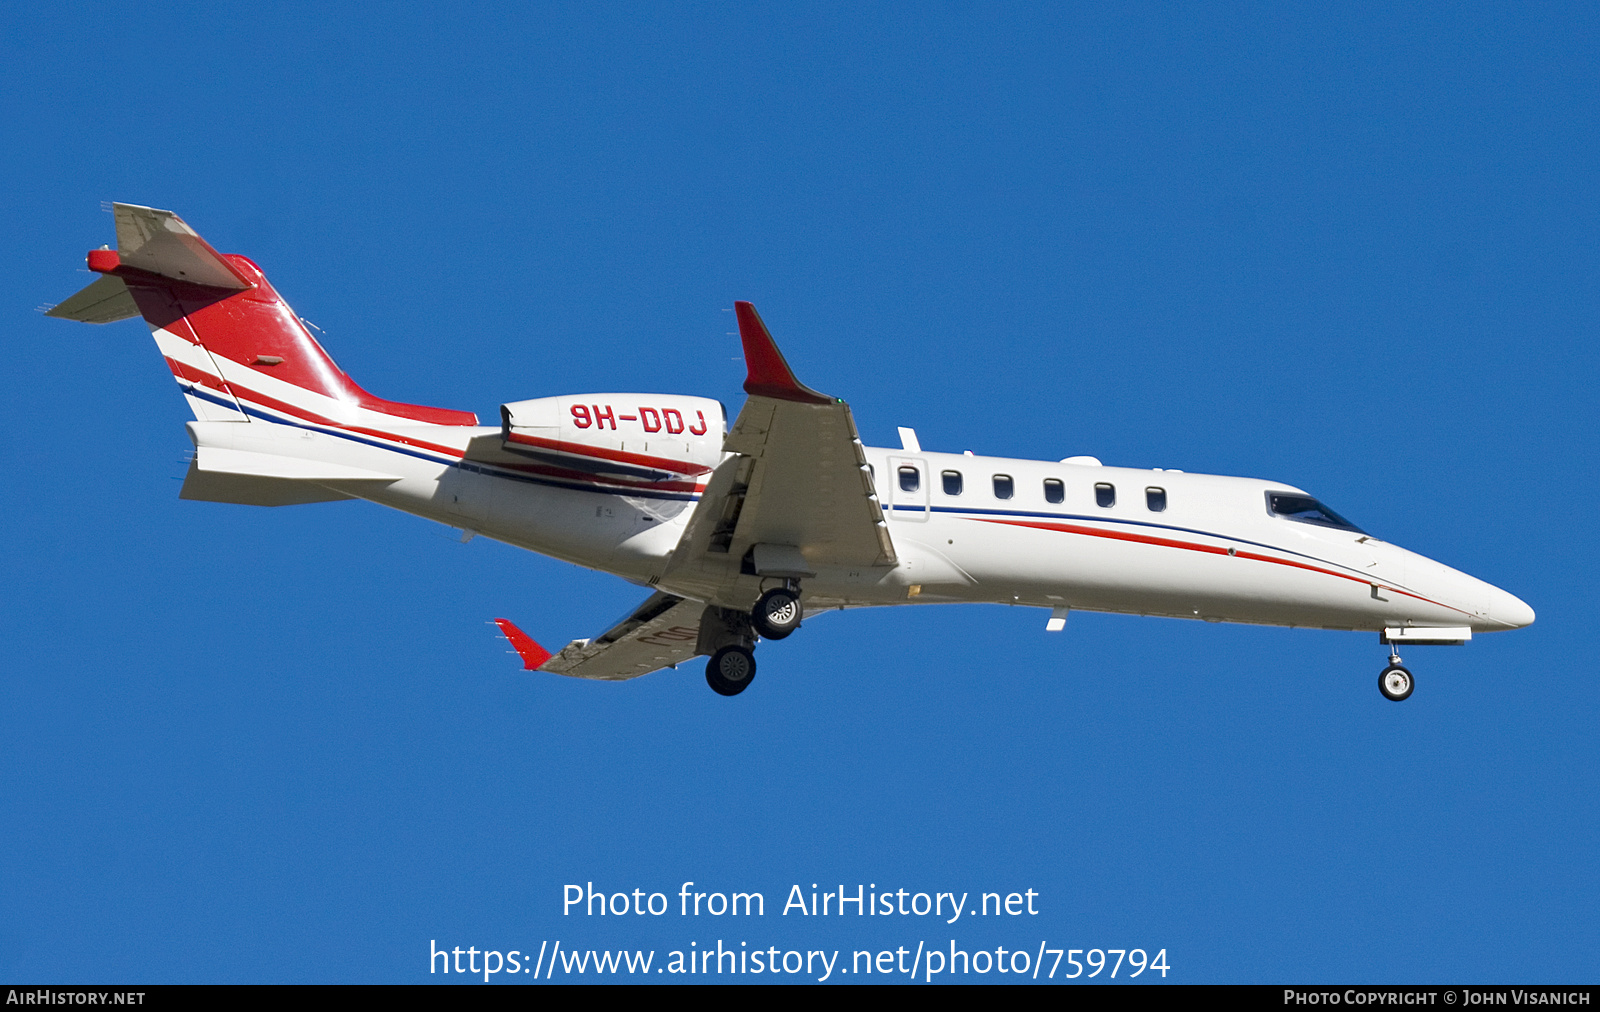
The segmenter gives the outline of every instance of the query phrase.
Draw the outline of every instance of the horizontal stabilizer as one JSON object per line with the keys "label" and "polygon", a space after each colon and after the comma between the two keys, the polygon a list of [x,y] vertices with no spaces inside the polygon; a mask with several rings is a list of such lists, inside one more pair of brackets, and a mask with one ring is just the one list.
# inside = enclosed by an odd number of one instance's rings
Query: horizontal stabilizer
{"label": "horizontal stabilizer", "polygon": [[314,483],[201,470],[192,461],[180,492],[180,499],[271,507],[348,500],[354,497]]}
{"label": "horizontal stabilizer", "polygon": [[253,282],[225,259],[179,217],[170,211],[118,203],[113,205],[118,243],[117,257],[122,265],[175,280],[225,289],[244,290],[254,287]]}
{"label": "horizontal stabilizer", "polygon": [[139,310],[125,283],[119,278],[107,275],[99,278],[77,293],[46,312],[48,316],[95,324],[111,323],[139,315]]}
{"label": "horizontal stabilizer", "polygon": [[385,474],[347,465],[317,460],[209,446],[199,446],[196,451],[195,465],[199,471],[284,480],[315,482],[392,482],[401,479],[398,475]]}

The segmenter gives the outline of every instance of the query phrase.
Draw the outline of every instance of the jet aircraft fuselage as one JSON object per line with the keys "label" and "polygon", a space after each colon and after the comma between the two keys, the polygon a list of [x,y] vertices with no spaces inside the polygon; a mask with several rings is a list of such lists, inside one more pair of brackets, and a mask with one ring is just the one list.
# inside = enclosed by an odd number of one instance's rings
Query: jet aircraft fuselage
{"label": "jet aircraft fuselage", "polygon": [[[509,621],[497,620],[530,668],[601,680],[622,680],[708,654],[708,681],[720,694],[735,695],[751,682],[757,641],[787,638],[806,617],[841,608],[976,601],[1048,609],[1047,628],[1059,631],[1071,609],[1374,632],[1390,644],[1455,642],[1532,623],[1533,610],[1506,591],[1372,536],[1294,485],[1257,479],[1104,466],[1091,456],[1045,461],[923,451],[909,428],[898,448],[863,446],[847,404],[799,383],[752,305],[736,303],[750,396],[732,423],[716,400],[682,395],[615,393],[552,396],[502,405],[500,426],[480,426],[472,413],[388,402],[361,389],[337,367],[250,260],[218,253],[171,212],[118,204],[118,249],[93,251],[88,266],[103,277],[50,313],[97,324],[142,315],[196,418],[187,428],[196,450],[182,498],[272,506],[360,498],[649,586],[651,596],[611,629],[550,654]],[[1391,700],[1409,697],[1413,681],[1395,651],[1379,685]]]}

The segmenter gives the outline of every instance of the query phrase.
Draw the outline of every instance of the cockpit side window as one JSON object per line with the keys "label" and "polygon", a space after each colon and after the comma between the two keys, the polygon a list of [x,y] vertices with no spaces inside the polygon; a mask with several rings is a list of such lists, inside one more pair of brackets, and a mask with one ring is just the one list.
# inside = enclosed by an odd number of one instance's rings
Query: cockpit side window
{"label": "cockpit side window", "polygon": [[1270,514],[1292,520],[1363,534],[1362,530],[1312,497],[1301,494],[1291,493],[1267,492],[1267,501]]}

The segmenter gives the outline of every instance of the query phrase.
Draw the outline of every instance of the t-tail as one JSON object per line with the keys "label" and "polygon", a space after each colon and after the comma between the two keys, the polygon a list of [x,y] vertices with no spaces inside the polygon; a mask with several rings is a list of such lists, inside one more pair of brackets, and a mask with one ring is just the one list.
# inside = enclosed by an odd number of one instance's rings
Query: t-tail
{"label": "t-tail", "polygon": [[237,254],[220,254],[173,212],[126,204],[113,204],[118,246],[89,252],[88,268],[102,277],[48,312],[49,316],[102,324],[142,315],[198,422],[260,421],[319,426],[476,425],[474,413],[386,401],[365,391],[340,370],[252,260]]}

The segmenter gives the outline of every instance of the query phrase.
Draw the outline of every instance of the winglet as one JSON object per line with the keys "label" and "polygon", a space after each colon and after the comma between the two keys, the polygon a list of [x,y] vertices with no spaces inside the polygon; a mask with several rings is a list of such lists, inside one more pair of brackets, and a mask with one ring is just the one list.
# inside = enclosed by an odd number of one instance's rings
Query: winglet
{"label": "winglet", "polygon": [[752,303],[738,300],[735,305],[748,372],[744,387],[748,394],[811,404],[832,404],[834,399],[805,386],[797,380]]}
{"label": "winglet", "polygon": [[536,670],[553,655],[507,619],[497,618],[495,623],[523,660],[525,670]]}

